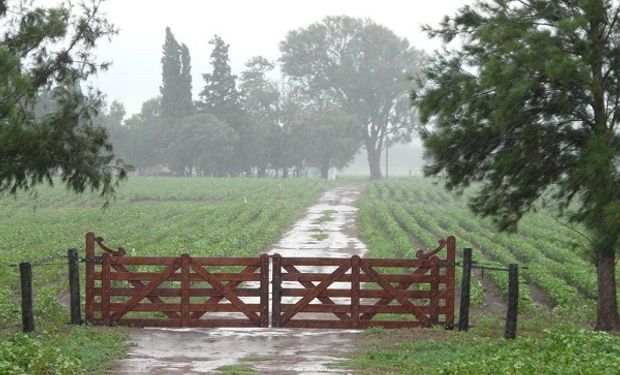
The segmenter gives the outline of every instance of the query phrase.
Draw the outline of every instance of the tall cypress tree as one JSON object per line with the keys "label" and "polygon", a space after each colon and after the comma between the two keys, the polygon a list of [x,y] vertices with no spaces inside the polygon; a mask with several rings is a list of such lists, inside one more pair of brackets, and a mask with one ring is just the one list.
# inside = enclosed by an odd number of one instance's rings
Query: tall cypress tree
{"label": "tall cypress tree", "polygon": [[183,114],[190,114],[193,110],[192,96],[191,92],[192,88],[191,65],[191,60],[190,53],[188,47],[184,44],[182,44],[181,49],[181,65],[182,63],[180,78],[180,109]]}
{"label": "tall cypress tree", "polygon": [[162,86],[160,87],[161,99],[161,112],[163,116],[175,116],[179,114],[180,100],[181,65],[180,50],[180,46],[174,37],[169,27],[166,27],[166,33],[165,42],[163,46],[163,55],[161,59],[162,67]]}
{"label": "tall cypress tree", "polygon": [[187,166],[182,163],[178,163],[178,159],[173,157],[185,146],[177,142],[181,123],[178,119],[192,114],[193,110],[191,91],[191,62],[189,50],[185,44],[180,44],[174,37],[169,27],[167,27],[162,59],[162,84],[160,88],[161,96],[161,115],[164,127],[168,130],[165,134],[167,155],[164,161],[176,175],[185,175]]}
{"label": "tall cypress tree", "polygon": [[252,155],[248,155],[249,145],[252,141],[251,136],[248,132],[246,120],[240,104],[240,94],[236,87],[236,76],[232,74],[230,66],[228,53],[229,45],[224,42],[221,37],[215,35],[209,44],[213,45],[211,56],[212,73],[202,74],[206,85],[200,94],[201,100],[200,107],[202,111],[216,115],[220,119],[231,125],[240,137],[239,143],[235,149],[233,157],[227,165],[223,165],[223,169],[218,173],[236,175],[243,171],[248,171],[251,164]]}
{"label": "tall cypress tree", "polygon": [[191,114],[193,108],[191,92],[191,60],[189,50],[185,44],[179,44],[172,33],[169,27],[167,27],[165,42],[163,46],[163,55],[161,60],[162,66],[162,86],[160,87],[161,97],[161,110],[163,116],[172,117],[176,117]]}

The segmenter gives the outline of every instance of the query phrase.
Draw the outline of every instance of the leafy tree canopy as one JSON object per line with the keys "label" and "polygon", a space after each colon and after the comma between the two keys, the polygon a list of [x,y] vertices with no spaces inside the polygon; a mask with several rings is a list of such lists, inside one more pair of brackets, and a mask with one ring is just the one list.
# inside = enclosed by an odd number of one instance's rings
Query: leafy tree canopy
{"label": "leafy tree canopy", "polygon": [[604,0],[486,0],[463,8],[453,17],[447,17],[437,29],[427,28],[431,36],[441,37],[447,43],[460,37],[461,47],[437,53],[427,73],[426,91],[418,98],[422,121],[428,125],[421,131],[430,160],[426,173],[433,175],[445,173],[448,188],[462,188],[477,182],[481,187],[469,204],[476,213],[494,218],[501,229],[516,230],[519,219],[550,191],[554,194],[548,203],[553,203],[562,211],[573,204],[577,211],[566,216],[587,228],[597,264],[598,287],[597,329],[620,329],[617,307],[614,261],[620,235],[620,139],[618,129],[620,117],[620,24],[618,3]]}
{"label": "leafy tree canopy", "polygon": [[[27,190],[42,182],[53,183],[53,176],[57,174],[67,187],[76,192],[82,192],[88,188],[100,191],[103,196],[111,196],[119,180],[126,176],[126,167],[114,155],[105,130],[93,123],[102,103],[101,93],[93,89],[83,87],[85,81],[92,75],[108,67],[107,63],[99,64],[91,52],[100,38],[110,38],[116,31],[99,12],[100,1],[83,3],[78,13],[74,12],[66,5],[51,7],[32,6],[28,3],[11,3],[6,0],[0,0],[0,127],[0,190],[15,193],[19,190]],[[43,96],[47,104],[43,110],[36,105]]]}
{"label": "leafy tree canopy", "polygon": [[134,167],[139,174],[143,173],[146,167],[154,166],[162,162],[162,149],[165,142],[165,134],[169,131],[169,122],[162,121],[161,117],[160,98],[152,98],[143,103],[140,113],[134,115],[123,121],[125,110],[123,106],[116,102],[112,102],[108,111],[101,114],[101,120],[109,133],[111,141],[115,148],[115,152]]}
{"label": "leafy tree canopy", "polygon": [[177,120],[178,124],[175,124],[171,141],[168,146],[167,152],[170,165],[177,175],[190,175],[195,174],[217,176],[221,175],[233,153],[239,139],[238,135],[230,125],[209,114],[195,114]]}
{"label": "leafy tree canopy", "polygon": [[329,169],[333,167],[338,168],[344,168],[352,160],[360,145],[361,140],[360,127],[355,116],[346,113],[338,109],[314,110],[302,119],[292,129],[295,141],[295,149],[297,153],[301,154],[306,163],[311,166],[319,169],[323,178],[327,178]]}
{"label": "leafy tree canopy", "polygon": [[274,64],[265,58],[257,55],[246,63],[247,70],[241,73],[240,92],[240,96],[243,110],[251,116],[277,123],[280,95],[277,83],[268,78],[267,74],[275,68]]}
{"label": "leafy tree canopy", "polygon": [[409,92],[413,87],[412,82],[408,77],[419,72],[425,60],[423,53],[411,47],[406,39],[398,37],[390,30],[369,20],[341,16],[326,18],[305,28],[290,32],[280,46],[282,54],[281,60],[283,71],[298,83],[315,101],[335,103],[345,111],[356,116],[359,124],[368,156],[371,178],[381,178],[380,152],[387,137],[412,132],[414,122],[408,99]]}

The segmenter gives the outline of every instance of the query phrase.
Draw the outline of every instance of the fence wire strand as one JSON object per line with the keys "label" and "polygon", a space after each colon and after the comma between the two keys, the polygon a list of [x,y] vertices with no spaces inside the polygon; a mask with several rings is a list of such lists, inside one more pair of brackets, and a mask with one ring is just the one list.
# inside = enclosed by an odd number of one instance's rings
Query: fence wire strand
{"label": "fence wire strand", "polygon": [[[19,267],[19,263],[27,263],[31,265],[31,267],[64,266],[68,264],[65,262],[59,262],[58,260],[59,258],[66,259],[70,258],[66,255],[52,255],[48,257],[37,261],[28,261],[13,263],[0,263],[0,267],[8,268],[12,268]],[[84,259],[83,257],[79,259]]]}

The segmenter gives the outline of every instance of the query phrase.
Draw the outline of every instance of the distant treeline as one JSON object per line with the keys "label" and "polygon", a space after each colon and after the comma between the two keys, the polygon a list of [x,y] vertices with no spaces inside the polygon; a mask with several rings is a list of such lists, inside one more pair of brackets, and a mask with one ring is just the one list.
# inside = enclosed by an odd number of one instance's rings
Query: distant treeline
{"label": "distant treeline", "polygon": [[409,104],[409,95],[416,85],[415,77],[425,61],[424,55],[387,29],[371,21],[345,17],[328,17],[320,22],[289,33],[281,44],[280,70],[282,74],[280,80],[273,80],[275,63],[260,56],[250,59],[239,77],[232,74],[228,55],[229,45],[217,34],[211,41],[211,72],[203,74],[204,86],[196,101],[192,97],[191,57],[188,47],[176,40],[170,28],[166,29],[162,58],[162,80],[159,96],[144,102],[140,113],[126,119],[123,104],[112,102],[100,120],[108,132],[116,153],[135,168],[137,174],[166,174],[178,176],[284,176],[305,174],[308,168],[316,168],[323,177],[327,177],[329,168],[344,168],[362,146],[366,151],[372,178],[381,178],[380,153],[386,143],[405,142],[410,139],[415,115]]}

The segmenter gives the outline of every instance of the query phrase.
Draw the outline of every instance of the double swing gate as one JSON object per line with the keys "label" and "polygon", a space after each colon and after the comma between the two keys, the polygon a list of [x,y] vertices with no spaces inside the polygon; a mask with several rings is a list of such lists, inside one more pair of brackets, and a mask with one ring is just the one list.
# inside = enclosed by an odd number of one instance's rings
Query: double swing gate
{"label": "double swing gate", "polygon": [[[415,259],[334,258],[284,257],[277,255],[262,254],[258,257],[193,257],[187,254],[175,257],[153,257],[127,256],[123,248],[111,249],[106,246],[103,239],[89,232],[86,236],[86,320],[92,324],[171,327],[301,327],[308,328],[427,327],[433,325],[453,326],[454,320],[455,260],[456,249],[454,237],[439,241],[439,247],[427,253],[418,249]],[[96,254],[96,248],[103,250],[101,255]]]}

